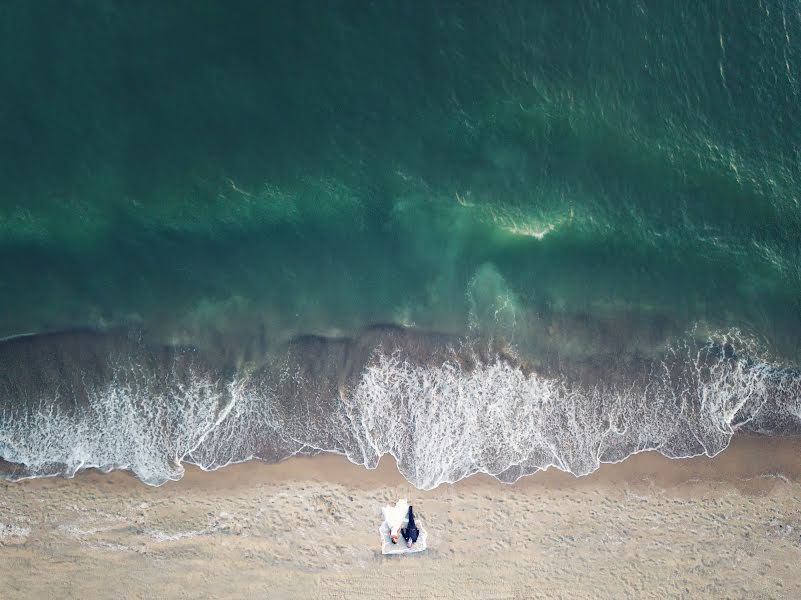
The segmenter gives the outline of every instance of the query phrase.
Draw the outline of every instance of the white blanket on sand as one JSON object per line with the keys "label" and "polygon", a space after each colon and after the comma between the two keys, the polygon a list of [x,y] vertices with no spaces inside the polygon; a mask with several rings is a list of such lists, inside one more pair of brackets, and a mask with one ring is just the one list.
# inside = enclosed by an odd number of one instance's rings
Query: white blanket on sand
{"label": "white blanket on sand", "polygon": [[[382,545],[382,554],[405,554],[419,552],[426,549],[426,539],[427,535],[425,530],[421,525],[418,515],[415,515],[415,524],[419,531],[419,536],[417,542],[413,544],[411,548],[407,547],[405,540],[400,535],[399,530],[406,527],[408,520],[408,512],[409,506],[406,499],[399,499],[395,506],[388,505],[382,508],[382,513],[384,520],[379,529]],[[399,537],[397,545],[392,543],[391,538],[391,533],[398,533]]]}

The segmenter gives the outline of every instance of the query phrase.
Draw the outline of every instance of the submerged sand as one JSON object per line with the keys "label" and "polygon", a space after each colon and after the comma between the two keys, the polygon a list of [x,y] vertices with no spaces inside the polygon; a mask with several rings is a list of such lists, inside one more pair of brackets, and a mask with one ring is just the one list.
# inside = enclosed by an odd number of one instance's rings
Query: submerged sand
{"label": "submerged sand", "polygon": [[[801,439],[739,438],[719,457],[672,461],[648,452],[580,479],[558,472],[539,473],[510,486],[481,475],[424,493],[407,484],[389,459],[371,472],[335,456],[292,459],[276,466],[252,462],[209,473],[189,468],[184,479],[158,488],[147,487],[126,473],[85,472],[73,479],[45,479],[0,484],[0,598],[297,598],[354,599],[383,597],[513,599],[538,598],[801,598]],[[382,557],[377,531],[381,505],[406,496],[429,531],[429,550],[419,555]]]}

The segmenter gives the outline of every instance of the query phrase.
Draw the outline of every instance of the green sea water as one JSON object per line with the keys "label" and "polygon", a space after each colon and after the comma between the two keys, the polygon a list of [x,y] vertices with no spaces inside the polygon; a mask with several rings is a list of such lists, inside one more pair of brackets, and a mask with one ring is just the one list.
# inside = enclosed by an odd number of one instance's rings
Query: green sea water
{"label": "green sea water", "polygon": [[503,336],[523,350],[556,344],[566,353],[650,352],[677,336],[736,328],[756,337],[789,364],[801,362],[801,11],[795,1],[731,2],[242,2],[8,1],[0,9],[0,337],[73,328],[135,327],[160,341],[229,348],[248,356],[300,334],[343,335],[380,322],[448,333]]}

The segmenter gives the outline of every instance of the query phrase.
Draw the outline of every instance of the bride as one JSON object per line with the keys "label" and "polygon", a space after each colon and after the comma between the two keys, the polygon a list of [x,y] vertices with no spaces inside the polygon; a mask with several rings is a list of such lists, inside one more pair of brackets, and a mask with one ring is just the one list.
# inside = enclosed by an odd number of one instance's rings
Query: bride
{"label": "bride", "polygon": [[397,543],[400,533],[400,529],[404,526],[407,516],[409,506],[406,499],[399,499],[394,507],[386,504],[382,509],[382,513],[385,521],[389,529],[390,537],[393,544]]}

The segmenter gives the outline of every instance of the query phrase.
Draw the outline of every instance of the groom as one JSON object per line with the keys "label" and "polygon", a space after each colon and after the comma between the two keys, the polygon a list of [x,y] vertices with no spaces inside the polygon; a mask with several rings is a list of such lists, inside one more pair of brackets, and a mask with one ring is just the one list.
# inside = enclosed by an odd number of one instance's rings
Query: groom
{"label": "groom", "polygon": [[413,544],[416,543],[419,535],[419,529],[417,528],[414,519],[413,508],[410,504],[408,511],[408,520],[407,527],[400,530],[400,532],[407,544],[407,548],[412,548]]}

